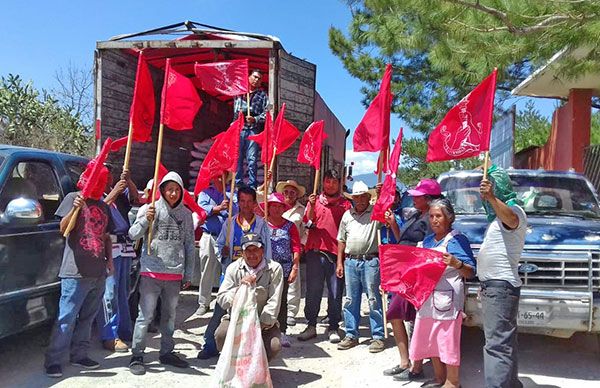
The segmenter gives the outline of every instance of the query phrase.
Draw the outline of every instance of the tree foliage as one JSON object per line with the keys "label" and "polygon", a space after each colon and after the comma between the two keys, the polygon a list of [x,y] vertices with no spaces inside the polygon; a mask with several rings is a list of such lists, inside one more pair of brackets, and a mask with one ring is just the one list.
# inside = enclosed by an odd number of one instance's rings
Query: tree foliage
{"label": "tree foliage", "polygon": [[541,114],[535,107],[533,101],[528,101],[525,106],[525,108],[517,113],[515,123],[515,134],[514,143],[515,153],[527,148],[534,146],[543,146],[547,141],[549,137],[551,129],[551,123],[549,119]]}
{"label": "tree foliage", "polygon": [[31,82],[26,83],[17,75],[10,75],[0,78],[0,143],[53,150],[69,153],[90,156],[93,152],[93,138],[90,124],[86,125],[82,122],[81,114],[72,112],[72,107],[62,106],[56,98],[45,90],[39,91],[34,88]]}
{"label": "tree foliage", "polygon": [[394,111],[415,130],[427,135],[449,108],[467,93],[497,66],[499,70],[497,102],[501,102],[503,98],[535,68],[546,62],[557,52],[567,47],[588,47],[590,51],[584,58],[564,62],[559,72],[566,77],[574,77],[587,72],[600,70],[600,2],[595,0],[552,0],[542,1],[496,0],[349,0],[348,4],[353,16],[346,34],[333,26],[329,32],[330,47],[351,75],[365,82],[363,90],[365,105],[375,95],[385,64],[392,63],[394,67],[393,87],[394,95]]}
{"label": "tree foliage", "polygon": [[398,172],[398,179],[408,186],[415,185],[420,179],[429,178],[437,178],[441,173],[454,169],[460,170],[465,169],[473,169],[482,165],[482,159],[476,158],[471,158],[453,161],[426,163],[427,145],[426,140],[418,138],[409,138],[403,140],[402,146],[402,160],[400,168]]}

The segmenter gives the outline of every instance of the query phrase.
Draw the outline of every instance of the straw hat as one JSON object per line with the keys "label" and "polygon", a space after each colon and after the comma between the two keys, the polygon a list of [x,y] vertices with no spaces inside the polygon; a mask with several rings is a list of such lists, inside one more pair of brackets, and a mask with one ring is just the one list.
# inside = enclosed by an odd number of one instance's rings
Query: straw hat
{"label": "straw hat", "polygon": [[288,180],[286,181],[281,181],[277,183],[276,188],[276,192],[281,193],[283,193],[284,188],[287,186],[291,186],[295,188],[298,192],[298,197],[302,197],[304,196],[306,191],[305,187],[299,184],[294,180]]}

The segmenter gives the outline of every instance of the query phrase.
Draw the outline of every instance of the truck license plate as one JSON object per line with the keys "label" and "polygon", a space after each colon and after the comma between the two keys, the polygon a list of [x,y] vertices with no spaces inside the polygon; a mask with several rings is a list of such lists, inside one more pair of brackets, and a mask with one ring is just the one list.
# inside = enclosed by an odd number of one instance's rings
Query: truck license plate
{"label": "truck license plate", "polygon": [[519,311],[518,316],[518,325],[531,326],[538,326],[545,325],[549,317],[549,313],[545,311],[541,311]]}

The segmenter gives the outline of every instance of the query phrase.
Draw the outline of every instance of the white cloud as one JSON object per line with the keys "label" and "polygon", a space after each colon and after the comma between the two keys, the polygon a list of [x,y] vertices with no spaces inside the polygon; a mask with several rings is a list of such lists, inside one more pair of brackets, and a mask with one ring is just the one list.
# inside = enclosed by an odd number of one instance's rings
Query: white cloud
{"label": "white cloud", "polygon": [[354,162],[352,175],[354,176],[362,174],[373,174],[376,169],[377,165],[378,153],[364,152],[355,152],[350,149],[346,149],[346,165],[348,165],[352,162]]}

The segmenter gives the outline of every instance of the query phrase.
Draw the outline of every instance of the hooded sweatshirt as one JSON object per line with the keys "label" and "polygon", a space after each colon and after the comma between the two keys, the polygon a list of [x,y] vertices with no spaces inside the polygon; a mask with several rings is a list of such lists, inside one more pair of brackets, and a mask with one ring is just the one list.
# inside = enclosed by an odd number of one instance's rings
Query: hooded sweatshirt
{"label": "hooded sweatshirt", "polygon": [[[182,278],[186,281],[190,280],[193,272],[195,251],[194,246],[194,231],[191,211],[185,207],[181,198],[174,207],[170,206],[164,197],[161,190],[161,196],[155,203],[155,217],[152,225],[153,229],[150,254],[148,254],[147,236],[149,225],[146,215],[149,204],[143,205],[138,212],[134,223],[129,230],[129,237],[134,240],[144,238],[140,262],[142,275],[150,276],[163,280],[178,280]],[[160,188],[162,189],[167,182],[172,181],[181,186],[183,198],[183,185],[181,177],[176,172],[170,172],[165,175],[160,184]]]}

